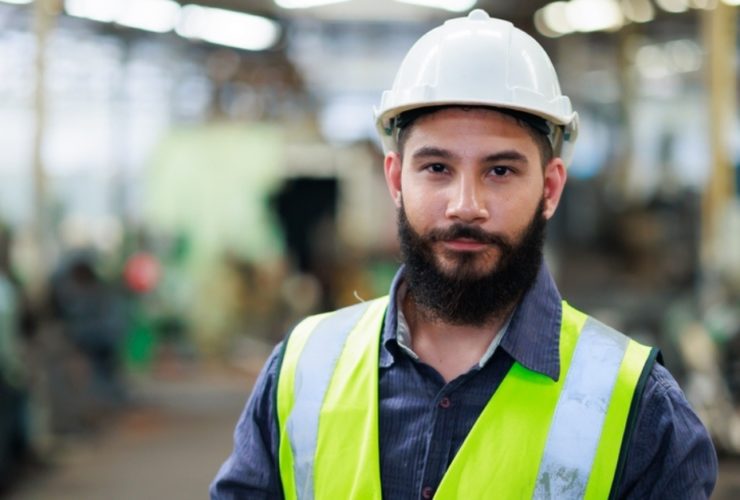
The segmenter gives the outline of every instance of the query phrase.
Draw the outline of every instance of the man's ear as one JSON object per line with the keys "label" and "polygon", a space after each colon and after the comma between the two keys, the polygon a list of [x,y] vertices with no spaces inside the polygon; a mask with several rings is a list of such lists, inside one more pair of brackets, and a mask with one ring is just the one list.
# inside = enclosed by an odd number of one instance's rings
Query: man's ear
{"label": "man's ear", "polygon": [[386,154],[384,162],[384,170],[387,186],[392,199],[397,207],[401,208],[401,156],[396,152],[390,152]]}
{"label": "man's ear", "polygon": [[544,209],[544,215],[546,219],[550,219],[554,214],[557,208],[567,180],[567,170],[561,158],[557,157],[551,160],[545,168],[544,173],[544,185],[543,189]]}

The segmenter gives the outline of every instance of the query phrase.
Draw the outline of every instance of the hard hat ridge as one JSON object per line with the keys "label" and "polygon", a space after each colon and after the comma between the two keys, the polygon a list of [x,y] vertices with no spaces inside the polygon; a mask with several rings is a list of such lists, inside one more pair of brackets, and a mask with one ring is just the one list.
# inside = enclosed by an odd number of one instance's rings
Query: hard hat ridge
{"label": "hard hat ridge", "polygon": [[513,110],[533,115],[547,121],[552,131],[549,135],[556,155],[562,157],[567,165],[577,133],[578,117],[572,109],[569,98],[562,95],[555,70],[546,52],[533,38],[507,21],[491,18],[484,10],[476,9],[466,17],[449,20],[425,34],[411,48],[401,64],[391,89],[383,93],[380,106],[376,111],[376,125],[386,151],[394,151],[397,146],[395,138],[399,115],[413,109],[445,105],[459,105],[482,106]]}

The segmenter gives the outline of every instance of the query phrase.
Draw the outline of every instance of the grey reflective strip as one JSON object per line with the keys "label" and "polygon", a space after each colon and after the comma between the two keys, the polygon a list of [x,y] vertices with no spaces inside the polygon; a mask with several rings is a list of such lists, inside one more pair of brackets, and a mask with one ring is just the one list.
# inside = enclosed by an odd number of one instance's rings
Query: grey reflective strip
{"label": "grey reflective strip", "polygon": [[293,455],[296,493],[299,500],[310,500],[314,498],[313,472],[314,466],[314,456],[317,444],[319,416],[323,401],[336,365],[348,335],[367,309],[370,303],[361,303],[338,311],[322,320],[309,336],[298,360],[295,373],[294,405],[287,422],[287,431]]}
{"label": "grey reflective strip", "polygon": [[534,499],[576,499],[583,498],[600,439],[604,421],[618,373],[629,339],[616,331],[592,318],[588,318],[579,337],[572,360],[553,418],[539,471],[534,495]]}

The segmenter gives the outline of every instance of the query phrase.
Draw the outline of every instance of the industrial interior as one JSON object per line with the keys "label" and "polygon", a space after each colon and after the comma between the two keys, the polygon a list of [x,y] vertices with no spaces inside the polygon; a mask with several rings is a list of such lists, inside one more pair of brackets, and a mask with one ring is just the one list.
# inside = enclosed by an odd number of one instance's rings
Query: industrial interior
{"label": "industrial interior", "polygon": [[564,299],[639,340],[660,347],[663,358],[713,438],[721,460],[715,499],[739,498],[740,490],[740,153],[738,0],[83,0],[0,0],[0,498],[35,499],[126,498],[205,498],[209,482],[231,449],[231,433],[263,361],[295,322],[306,315],[385,294],[400,261],[394,210],[383,177],[383,154],[372,115],[407,50],[420,35],[447,20],[480,8],[528,32],[546,48],[582,121],[563,201],[548,228],[546,257]]}

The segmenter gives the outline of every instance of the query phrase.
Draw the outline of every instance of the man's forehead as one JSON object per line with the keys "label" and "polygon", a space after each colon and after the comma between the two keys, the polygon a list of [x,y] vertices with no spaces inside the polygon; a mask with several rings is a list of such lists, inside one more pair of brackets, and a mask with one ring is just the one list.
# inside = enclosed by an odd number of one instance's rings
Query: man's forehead
{"label": "man's forehead", "polygon": [[[458,140],[458,136],[466,134],[477,127],[485,132],[490,131],[490,138],[514,139],[525,138],[534,144],[530,131],[513,117],[490,109],[480,108],[447,108],[419,117],[407,131],[406,143],[425,142],[430,134],[435,136],[435,140],[444,140],[448,138],[452,140]],[[448,123],[452,123],[453,129],[449,129]],[[455,134],[458,130],[460,134]]]}
{"label": "man's forehead", "polygon": [[[543,153],[539,143],[549,140],[537,132],[530,125],[508,111],[496,108],[477,106],[452,105],[423,109],[406,127],[399,142],[402,157],[412,157],[415,149],[431,146],[440,146],[444,142],[457,149],[465,144],[460,142],[461,137],[466,139],[466,135],[476,128],[475,123],[482,124],[484,134],[490,132],[490,141],[476,143],[488,147],[489,151],[479,153],[484,156],[488,156],[501,150],[516,149],[529,158],[528,163],[540,163]],[[468,148],[474,145],[471,134],[471,141],[466,141]],[[453,127],[445,129],[445,123],[455,123]],[[471,128],[467,127],[468,119],[471,124]],[[490,129],[485,130],[490,124]]]}

